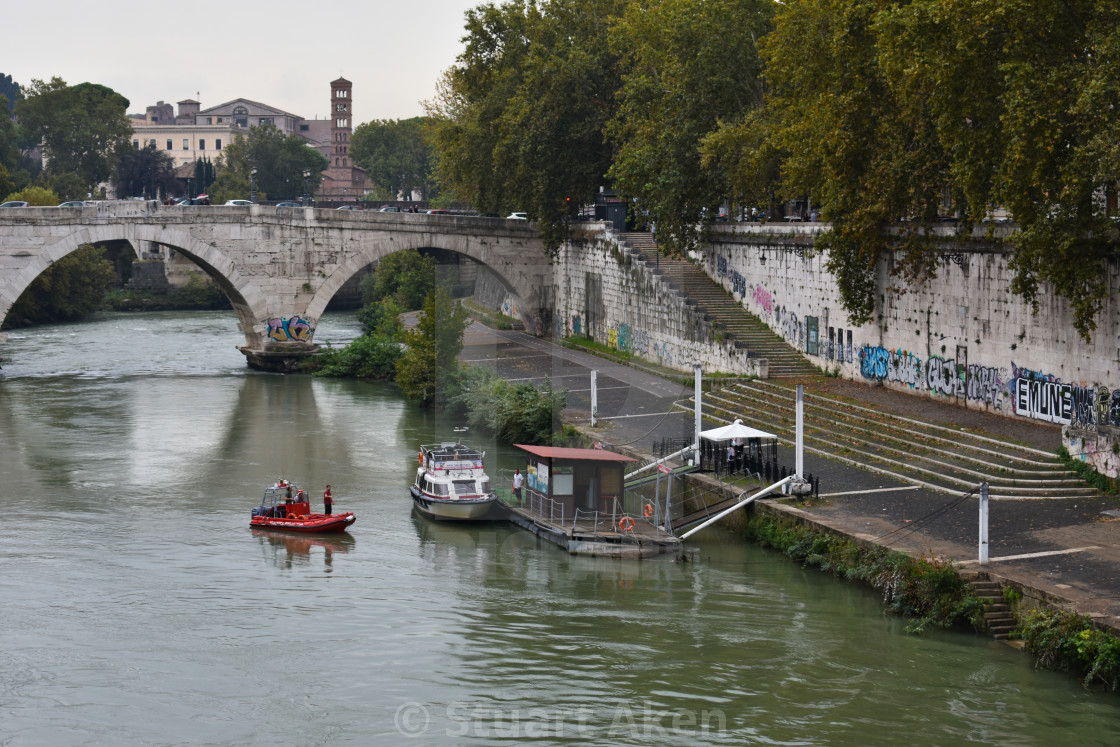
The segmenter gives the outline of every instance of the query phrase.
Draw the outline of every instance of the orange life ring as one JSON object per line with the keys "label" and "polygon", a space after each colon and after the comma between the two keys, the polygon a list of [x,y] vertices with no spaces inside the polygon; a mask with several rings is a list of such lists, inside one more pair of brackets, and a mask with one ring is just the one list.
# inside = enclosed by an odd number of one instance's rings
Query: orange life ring
{"label": "orange life ring", "polygon": [[619,527],[624,531],[630,532],[633,529],[634,523],[632,519],[628,516],[624,516],[619,523]]}
{"label": "orange life ring", "polygon": [[652,504],[646,503],[643,509],[643,514],[647,519],[653,515],[654,511]]}

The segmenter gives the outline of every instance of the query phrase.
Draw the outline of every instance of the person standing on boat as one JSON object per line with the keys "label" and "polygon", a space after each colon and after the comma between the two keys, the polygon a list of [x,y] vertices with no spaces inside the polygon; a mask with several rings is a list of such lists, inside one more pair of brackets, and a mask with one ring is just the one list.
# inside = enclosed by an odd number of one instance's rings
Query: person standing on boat
{"label": "person standing on boat", "polygon": [[512,491],[518,506],[522,506],[522,487],[524,478],[518,469],[516,469],[513,478],[513,486]]}
{"label": "person standing on boat", "polygon": [[325,514],[332,515],[333,499],[331,487],[328,483],[326,487],[323,498],[324,498]]}

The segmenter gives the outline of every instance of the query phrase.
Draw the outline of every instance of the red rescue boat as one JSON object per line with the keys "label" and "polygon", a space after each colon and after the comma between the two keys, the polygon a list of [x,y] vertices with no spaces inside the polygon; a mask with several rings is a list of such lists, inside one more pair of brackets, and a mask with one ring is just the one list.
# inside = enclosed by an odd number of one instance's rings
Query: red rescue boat
{"label": "red rescue boat", "polygon": [[306,494],[288,481],[282,480],[274,485],[266,488],[260,506],[252,510],[250,527],[256,529],[264,529],[303,533],[336,533],[344,531],[357,520],[352,511],[334,515],[311,513],[309,500]]}

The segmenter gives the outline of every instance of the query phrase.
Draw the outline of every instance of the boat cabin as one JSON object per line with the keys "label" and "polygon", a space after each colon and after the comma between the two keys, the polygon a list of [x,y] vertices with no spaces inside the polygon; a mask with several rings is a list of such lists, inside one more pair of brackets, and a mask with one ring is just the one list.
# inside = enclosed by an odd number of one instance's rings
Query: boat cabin
{"label": "boat cabin", "polygon": [[260,506],[252,511],[253,516],[263,516],[267,518],[286,518],[298,516],[305,516],[311,514],[309,498],[307,494],[289,481],[282,480],[266,488]]}
{"label": "boat cabin", "polygon": [[527,454],[524,485],[528,498],[536,497],[564,505],[564,516],[574,516],[576,510],[607,512],[615,510],[616,502],[620,507],[623,497],[624,465],[637,459],[605,450],[538,446],[513,444]]}
{"label": "boat cabin", "polygon": [[416,485],[422,492],[434,497],[457,499],[490,495],[490,481],[484,470],[484,451],[468,447],[459,442],[443,442],[439,444],[422,445],[418,456],[420,467],[417,472]]}

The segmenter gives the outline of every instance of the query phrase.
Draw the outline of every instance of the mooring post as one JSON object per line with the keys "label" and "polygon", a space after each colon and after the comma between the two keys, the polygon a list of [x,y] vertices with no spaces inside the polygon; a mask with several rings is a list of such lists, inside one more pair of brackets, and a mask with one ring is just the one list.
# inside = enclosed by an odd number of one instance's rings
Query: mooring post
{"label": "mooring post", "polygon": [[591,408],[590,423],[591,427],[595,427],[596,423],[597,397],[597,370],[591,370],[591,382],[590,386],[591,390]]}
{"label": "mooring post", "polygon": [[804,390],[802,384],[798,384],[796,388],[796,438],[795,455],[796,475],[799,480],[803,479],[804,471],[804,456],[803,452],[804,442],[803,422],[804,410]]}
{"label": "mooring post", "polygon": [[702,370],[700,365],[694,366],[694,400],[695,404],[694,417],[694,465],[700,465],[700,434],[701,430],[702,396],[701,388],[702,376]]}
{"label": "mooring post", "polygon": [[989,510],[989,484],[986,482],[982,482],[980,488],[979,515],[979,565],[986,565],[988,562],[989,540],[988,530]]}

